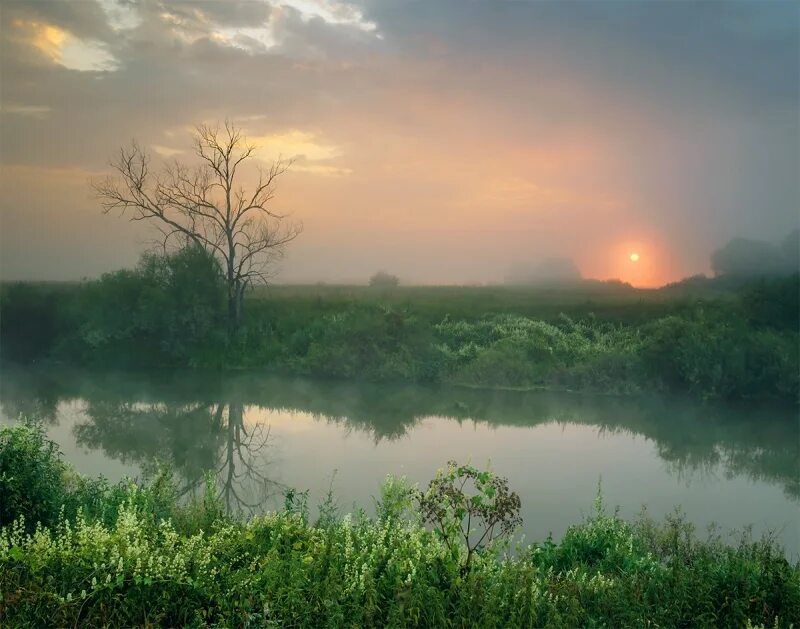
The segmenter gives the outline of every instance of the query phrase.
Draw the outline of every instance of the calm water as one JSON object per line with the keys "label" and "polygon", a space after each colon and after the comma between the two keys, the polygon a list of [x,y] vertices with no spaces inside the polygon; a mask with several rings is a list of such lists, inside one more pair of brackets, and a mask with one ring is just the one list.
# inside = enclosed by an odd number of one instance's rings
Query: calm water
{"label": "calm water", "polygon": [[167,372],[154,375],[4,370],[0,379],[0,410],[6,424],[23,415],[40,419],[69,460],[80,473],[117,478],[147,474],[159,460],[171,461],[184,492],[195,492],[206,468],[214,471],[221,494],[232,511],[276,508],[286,487],[309,490],[312,509],[331,485],[341,508],[348,510],[355,504],[371,509],[381,479],[391,472],[424,484],[449,459],[490,466],[505,477],[522,498],[525,536],[539,539],[552,532],[556,538],[590,511],[600,479],[607,504],[632,517],[645,505],[651,515],[660,517],[679,506],[699,528],[717,521],[725,530],[752,525],[755,531],[776,530],[791,557],[800,553],[800,432],[796,409],[722,407],[669,398],[623,399],[547,393],[490,392],[458,388],[349,384],[278,378],[253,374],[227,377]]}

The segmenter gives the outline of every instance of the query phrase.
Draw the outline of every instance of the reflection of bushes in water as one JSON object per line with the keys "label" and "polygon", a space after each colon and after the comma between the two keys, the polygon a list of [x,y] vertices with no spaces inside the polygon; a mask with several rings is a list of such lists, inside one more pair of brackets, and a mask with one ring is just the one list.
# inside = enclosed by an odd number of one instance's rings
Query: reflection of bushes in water
{"label": "reflection of bushes in water", "polygon": [[[337,626],[645,626],[789,626],[800,614],[800,565],[790,563],[770,538],[754,541],[746,535],[730,546],[715,535],[701,541],[680,517],[670,517],[661,525],[645,517],[631,523],[605,512],[599,496],[593,514],[567,531],[562,540],[519,545],[512,556],[503,543],[468,549],[470,536],[459,542],[456,511],[436,510],[436,494],[427,493],[428,505],[444,516],[445,526],[431,532],[413,509],[414,490],[391,478],[381,492],[378,520],[366,517],[363,511],[342,517],[329,512],[313,525],[305,512],[285,511],[246,520],[228,518],[213,495],[181,505],[168,478],[161,477],[153,484],[125,484],[112,488],[84,479],[95,490],[91,495],[65,487],[35,535],[29,535],[29,519],[20,519],[0,531],[0,589],[4,594],[3,620],[11,626],[251,626],[317,626],[322,622]],[[7,450],[36,437],[5,438],[31,429],[0,432],[0,460],[11,459]],[[31,472],[64,466],[42,443]],[[30,515],[25,505],[13,504],[10,513],[12,519]],[[490,501],[491,475],[480,495]],[[19,477],[0,477],[4,490]],[[504,522],[513,523],[514,503],[508,515]],[[492,506],[475,508],[492,515]]]}
{"label": "reflection of bushes in water", "polygon": [[153,376],[49,371],[40,377],[8,370],[0,383],[0,398],[7,415],[7,408],[36,408],[38,396],[43,395],[53,409],[60,400],[86,399],[89,421],[75,428],[80,442],[92,448],[101,448],[113,458],[140,462],[157,458],[175,461],[178,471],[187,479],[200,479],[203,470],[223,463],[228,443],[236,443],[236,434],[228,432],[227,414],[221,423],[215,421],[215,412],[230,399],[245,407],[296,409],[372,435],[375,440],[394,439],[407,434],[422,418],[436,416],[500,426],[532,426],[554,422],[579,424],[644,436],[656,443],[660,457],[671,464],[675,472],[693,474],[720,466],[730,475],[744,475],[782,485],[788,496],[799,499],[798,483],[800,459],[800,432],[794,408],[702,403],[678,397],[618,397],[472,389],[461,387],[345,383],[281,378],[252,374],[229,376],[169,373]]}
{"label": "reflection of bushes in water", "polygon": [[[611,292],[539,293],[509,289],[409,288],[381,297],[368,290],[361,292],[334,287],[316,294],[283,287],[267,298],[250,298],[240,334],[225,343],[214,271],[200,259],[146,259],[137,270],[114,273],[95,283],[56,290],[46,287],[6,288],[3,301],[3,356],[21,361],[51,359],[98,366],[153,365],[268,368],[279,372],[376,381],[453,382],[495,387],[550,387],[621,393],[655,389],[687,391],[700,397],[798,399],[798,277],[764,280],[712,301],[681,301],[669,298],[670,291],[654,291],[647,301]],[[14,340],[30,334],[27,319],[43,322],[42,342],[29,347]],[[188,274],[194,279],[175,290],[174,282]]]}
{"label": "reflection of bushes in water", "polygon": [[77,441],[80,445],[101,450],[111,458],[143,466],[149,474],[156,473],[165,462],[183,478],[178,495],[194,495],[203,490],[204,473],[211,473],[221,500],[229,511],[255,511],[281,486],[268,476],[269,428],[259,425],[247,426],[244,422],[244,406],[240,403],[189,403],[185,404],[90,401],[85,411],[89,421],[74,426]]}

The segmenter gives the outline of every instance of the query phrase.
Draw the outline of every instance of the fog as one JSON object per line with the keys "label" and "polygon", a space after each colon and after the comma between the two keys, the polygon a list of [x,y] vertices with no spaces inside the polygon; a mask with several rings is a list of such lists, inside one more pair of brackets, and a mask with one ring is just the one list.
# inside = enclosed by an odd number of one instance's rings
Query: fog
{"label": "fog", "polygon": [[362,282],[384,268],[408,283],[496,282],[552,259],[570,260],[583,278],[618,279],[640,286],[658,285],[698,273],[712,273],[711,254],[736,237],[779,244],[798,224],[800,130],[798,126],[798,5],[794,3],[557,3],[313,1],[198,3],[89,1],[76,2],[5,2],[0,21],[1,116],[0,123],[0,278],[5,279],[79,279],[133,264],[151,236],[142,225],[102,214],[87,181],[103,172],[117,149],[134,137],[152,153],[154,166],[166,158],[189,159],[191,125],[231,118],[257,144],[265,164],[279,156],[294,159],[293,169],[279,181],[274,207],[303,221],[305,231],[290,247],[276,280],[284,282]]}

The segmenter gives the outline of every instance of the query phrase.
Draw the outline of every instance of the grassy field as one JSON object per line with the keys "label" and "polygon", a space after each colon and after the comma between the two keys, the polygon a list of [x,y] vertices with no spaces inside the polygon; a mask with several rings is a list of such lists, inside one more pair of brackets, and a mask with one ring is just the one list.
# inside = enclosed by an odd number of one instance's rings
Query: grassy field
{"label": "grassy field", "polygon": [[505,285],[473,286],[402,286],[387,288],[353,285],[314,284],[298,285],[277,285],[257,288],[247,295],[252,302],[268,301],[277,310],[338,310],[348,306],[361,304],[413,310],[417,315],[433,321],[439,321],[446,316],[464,319],[474,319],[490,314],[515,314],[532,318],[551,319],[562,313],[580,316],[591,313],[600,318],[619,321],[639,321],[668,313],[686,306],[688,302],[698,299],[730,299],[734,293],[728,289],[708,286],[698,287],[667,287],[659,289],[639,289],[617,282],[587,282],[561,286],[509,286]]}
{"label": "grassy field", "polygon": [[693,279],[658,289],[637,289],[623,283],[586,281],[564,286],[415,286],[390,288],[330,285],[272,286],[251,291],[245,300],[242,327],[232,336],[227,332],[225,298],[216,276],[192,272],[175,281],[166,267],[155,274],[150,266],[118,272],[89,283],[5,285],[0,296],[0,347],[4,359],[20,363],[49,362],[94,367],[188,367],[226,369],[263,369],[318,377],[380,381],[442,382],[484,387],[549,388],[615,393],[668,389],[683,390],[701,397],[746,398],[760,397],[798,400],[798,276],[751,281]]}

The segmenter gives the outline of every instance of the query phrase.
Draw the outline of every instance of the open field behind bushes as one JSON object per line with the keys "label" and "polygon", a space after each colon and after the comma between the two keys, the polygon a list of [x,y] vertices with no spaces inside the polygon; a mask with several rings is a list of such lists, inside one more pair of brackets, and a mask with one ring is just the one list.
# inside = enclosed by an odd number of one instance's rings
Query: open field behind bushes
{"label": "open field behind bushes", "polygon": [[[168,473],[163,472],[147,483],[125,481],[117,485],[75,475],[37,426],[25,425],[0,431],[0,623],[4,626],[331,626],[441,626],[468,627],[611,626],[619,627],[738,626],[789,627],[800,618],[800,565],[791,565],[773,540],[710,534],[700,537],[677,515],[657,524],[645,516],[628,523],[605,509],[599,496],[592,515],[569,529],[560,542],[510,543],[506,537],[468,554],[469,541],[458,537],[459,503],[453,492],[419,491],[401,479],[389,478],[376,492],[376,516],[339,513],[333,496],[312,510],[299,492],[287,492],[284,510],[243,521],[226,516],[211,491],[188,502],[179,500]],[[513,501],[501,504],[494,496],[509,497],[501,479],[475,469],[476,491],[469,498],[490,514],[513,508]],[[425,525],[424,514],[441,513],[444,526]],[[449,467],[451,475],[467,468]]]}
{"label": "open field behind bushes", "polygon": [[169,261],[143,262],[137,269],[110,274],[95,282],[66,285],[29,284],[5,285],[2,294],[2,349],[5,360],[27,363],[46,361],[96,367],[192,367],[234,369],[265,369],[283,373],[378,381],[442,382],[485,387],[553,388],[622,393],[650,390],[682,390],[704,398],[771,398],[798,401],[799,276],[741,283],[712,282],[672,286],[657,290],[637,290],[623,284],[594,282],[557,288],[491,287],[399,287],[393,289],[333,286],[275,287],[254,292],[246,301],[244,324],[232,340],[225,333],[223,297],[213,279]]}

